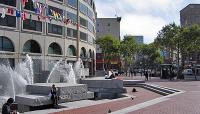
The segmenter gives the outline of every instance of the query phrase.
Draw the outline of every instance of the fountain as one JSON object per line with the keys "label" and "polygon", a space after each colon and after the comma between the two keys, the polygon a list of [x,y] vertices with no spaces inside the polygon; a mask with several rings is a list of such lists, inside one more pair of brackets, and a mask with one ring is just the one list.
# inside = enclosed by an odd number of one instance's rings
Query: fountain
{"label": "fountain", "polygon": [[48,77],[46,83],[57,83],[64,82],[72,84],[76,84],[76,80],[73,68],[72,69],[72,64],[67,64],[67,61],[65,60],[63,61],[62,59],[60,60],[55,64]]}
{"label": "fountain", "polygon": [[33,75],[32,66],[32,62],[31,58],[27,55],[26,54],[26,59],[22,63],[18,64],[16,68],[14,69],[12,69],[9,64],[10,63],[2,64],[0,66],[0,96],[9,97],[15,98],[15,95],[20,94],[24,94],[25,92],[25,86],[28,84],[33,84]]}
{"label": "fountain", "polygon": [[[68,64],[66,60],[60,60],[55,64],[48,77],[46,83],[33,83],[33,77],[32,62],[31,60],[28,56],[26,60],[24,61],[28,63],[29,64],[25,64],[23,63],[18,65],[18,69],[16,69],[16,73],[21,74],[21,76],[25,81],[27,85],[25,85],[26,87],[26,93],[28,94],[18,94],[14,97],[16,97],[16,101],[20,106],[24,108],[20,109],[21,112],[32,110],[34,110],[34,107],[42,106],[51,104],[51,101],[48,95],[50,93],[51,87],[54,84],[57,88],[60,98],[59,102],[66,102],[80,100],[94,98],[94,94],[93,92],[89,92],[86,84],[80,84],[76,83],[76,80],[80,78],[83,74],[81,73],[76,73],[76,77],[72,65],[73,64]],[[81,71],[81,68],[83,68],[83,66],[81,66],[82,62],[79,60],[76,64],[76,65],[81,65],[75,67],[75,71]],[[20,69],[25,66],[26,66],[26,70]],[[24,73],[27,71],[29,73]]]}
{"label": "fountain", "polygon": [[84,67],[82,60],[79,58],[77,62],[75,63],[74,67],[76,78],[76,79],[85,78]]}

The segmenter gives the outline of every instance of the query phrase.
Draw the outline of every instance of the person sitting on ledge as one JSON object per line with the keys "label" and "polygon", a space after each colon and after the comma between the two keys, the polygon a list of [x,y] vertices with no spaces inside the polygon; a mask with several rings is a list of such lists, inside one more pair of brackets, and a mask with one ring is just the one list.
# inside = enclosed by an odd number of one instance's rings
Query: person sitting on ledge
{"label": "person sitting on ledge", "polygon": [[2,106],[2,114],[10,114],[11,112],[10,105],[11,107],[11,105],[14,101],[14,99],[13,98],[9,98],[6,103]]}
{"label": "person sitting on ledge", "polygon": [[107,76],[106,74],[105,79],[111,79],[115,78],[114,72],[112,71],[108,71],[112,73],[108,73],[111,75]]}
{"label": "person sitting on ledge", "polygon": [[53,105],[56,109],[58,105],[58,98],[57,93],[57,89],[53,83],[51,91],[51,99],[53,103]]}

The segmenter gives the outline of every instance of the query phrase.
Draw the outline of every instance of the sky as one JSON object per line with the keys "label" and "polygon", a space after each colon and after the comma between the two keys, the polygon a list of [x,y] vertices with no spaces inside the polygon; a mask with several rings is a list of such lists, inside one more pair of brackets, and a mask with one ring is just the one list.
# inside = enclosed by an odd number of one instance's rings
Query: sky
{"label": "sky", "polygon": [[153,42],[156,37],[158,32],[162,29],[162,27],[170,23],[174,22],[178,25],[180,25],[180,10],[187,6],[189,4],[200,4],[200,0],[95,0],[96,7],[97,13],[97,17],[102,18],[110,17],[111,18],[118,16],[118,17],[122,17],[120,28],[121,32],[121,38],[122,40],[124,35],[143,35],[144,37],[144,43],[149,43]]}

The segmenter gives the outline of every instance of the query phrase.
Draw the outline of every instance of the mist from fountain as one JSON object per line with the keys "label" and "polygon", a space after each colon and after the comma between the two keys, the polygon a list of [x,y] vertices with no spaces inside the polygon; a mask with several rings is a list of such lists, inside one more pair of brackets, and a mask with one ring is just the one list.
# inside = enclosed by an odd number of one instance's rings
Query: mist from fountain
{"label": "mist from fountain", "polygon": [[68,65],[67,60],[64,60],[62,59],[57,62],[52,69],[47,79],[46,83],[57,83],[64,82],[74,84],[76,84],[79,79],[83,77],[85,77],[84,72],[84,66],[82,60],[79,58],[76,62],[73,69],[72,63],[71,65],[70,62]]}
{"label": "mist from fountain", "polygon": [[82,60],[79,58],[77,62],[75,63],[74,68],[75,73],[76,77],[76,79],[85,78],[84,67]]}
{"label": "mist from fountain", "polygon": [[49,83],[57,83],[64,82],[72,84],[76,84],[76,81],[74,71],[71,64],[68,64],[66,60],[62,60],[62,59],[60,60],[55,64],[50,73],[48,77],[46,82]]}
{"label": "mist from fountain", "polygon": [[25,91],[25,86],[28,84],[33,84],[33,73],[32,64],[32,60],[30,56],[26,55],[26,60],[18,64],[14,70],[10,67],[9,63],[7,64],[1,64],[0,67],[0,96],[9,97],[15,98],[15,95],[19,94],[23,94]]}

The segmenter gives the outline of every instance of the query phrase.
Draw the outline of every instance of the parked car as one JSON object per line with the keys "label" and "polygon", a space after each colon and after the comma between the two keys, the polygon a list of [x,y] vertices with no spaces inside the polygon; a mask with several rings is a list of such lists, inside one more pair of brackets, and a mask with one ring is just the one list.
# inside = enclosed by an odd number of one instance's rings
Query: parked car
{"label": "parked car", "polygon": [[192,69],[184,69],[182,73],[184,75],[193,75],[193,73]]}

